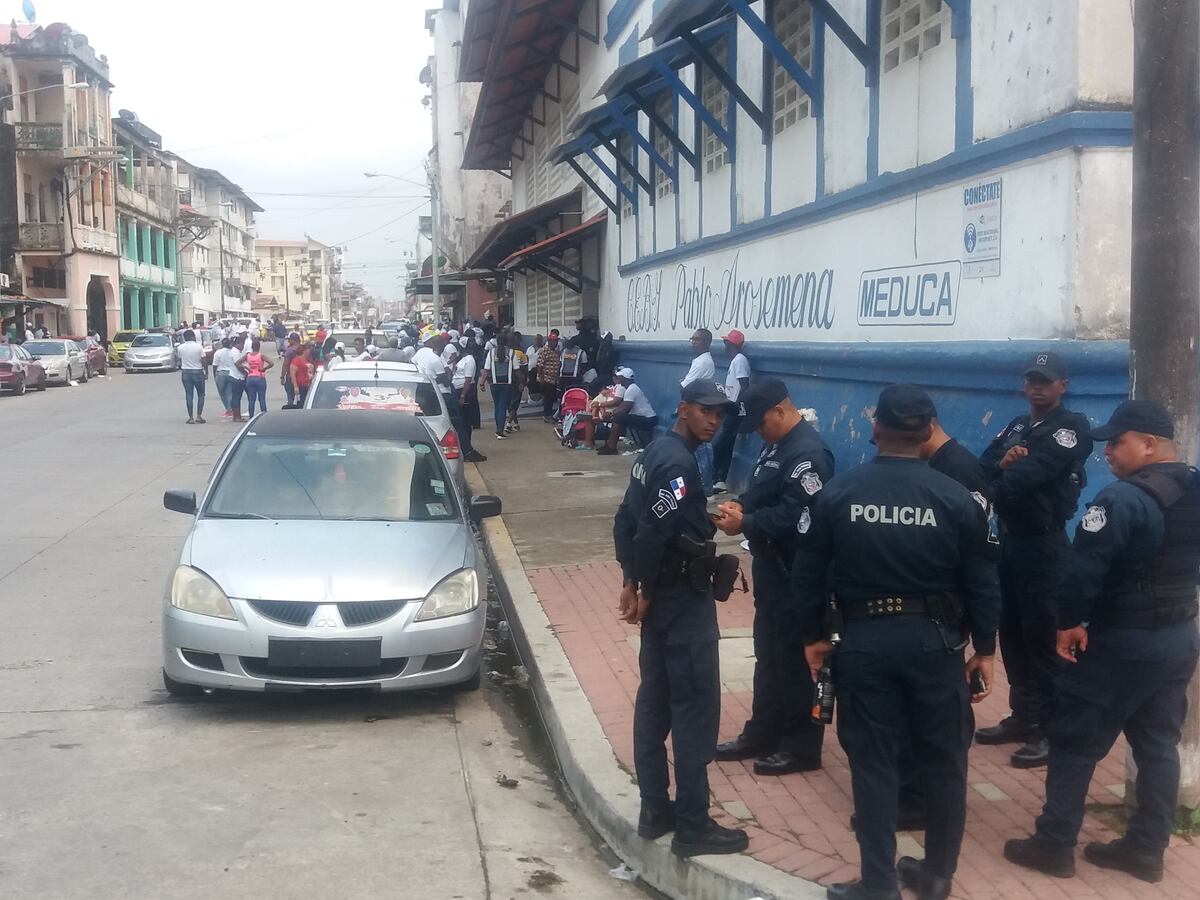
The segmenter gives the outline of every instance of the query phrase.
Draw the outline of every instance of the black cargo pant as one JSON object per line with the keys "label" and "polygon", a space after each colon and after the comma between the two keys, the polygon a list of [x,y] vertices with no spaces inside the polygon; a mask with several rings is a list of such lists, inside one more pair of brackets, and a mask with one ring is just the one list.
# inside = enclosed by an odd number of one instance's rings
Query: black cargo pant
{"label": "black cargo pant", "polygon": [[804,655],[794,614],[788,608],[789,574],[779,556],[768,551],[756,551],[752,561],[755,609],[753,636],[755,659],[751,716],[742,728],[742,735],[752,744],[763,748],[765,754],[779,749],[819,764],[825,727],[811,720],[814,685]]}
{"label": "black cargo pant", "polygon": [[1062,567],[1069,545],[1065,530],[1060,529],[1037,535],[1017,535],[1006,531],[1002,540],[998,571],[1002,598],[999,639],[1006,674],[1010,684],[1009,703],[1015,720],[1037,727],[1043,726],[1053,709],[1055,684],[1062,664],[1056,652],[1056,599],[1060,584]]}
{"label": "black cargo pant", "polygon": [[707,767],[714,757],[720,718],[720,691],[717,640],[694,640],[670,627],[661,627],[649,619],[642,625],[639,664],[641,682],[636,696],[634,720],[634,763],[643,805],[661,809],[669,802],[669,772],[665,741],[669,733],[672,739],[676,788],[677,830],[697,832],[709,825],[709,787]]}
{"label": "black cargo pant", "polygon": [[950,879],[956,870],[965,822],[968,750],[975,729],[961,652],[948,653],[935,625],[924,616],[906,616],[848,622],[836,655],[838,734],[849,760],[864,886],[881,890],[896,889],[896,825],[898,812],[899,764],[903,748],[910,743],[926,805],[927,819],[925,866],[934,874]]}

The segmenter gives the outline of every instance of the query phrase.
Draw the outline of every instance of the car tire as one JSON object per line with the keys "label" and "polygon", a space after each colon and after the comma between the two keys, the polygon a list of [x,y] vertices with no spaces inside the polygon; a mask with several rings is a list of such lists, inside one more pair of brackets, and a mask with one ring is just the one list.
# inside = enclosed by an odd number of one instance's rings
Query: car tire
{"label": "car tire", "polygon": [[468,680],[452,686],[450,689],[452,693],[468,693],[476,691],[481,687],[482,679],[482,661],[472,676]]}
{"label": "car tire", "polygon": [[23,376],[18,385],[14,385],[12,391],[15,396],[23,396],[26,392],[27,387],[25,378]]}
{"label": "car tire", "polygon": [[38,386],[38,391],[41,392],[46,390],[48,385],[48,377],[44,372]]}
{"label": "car tire", "polygon": [[188,684],[177,681],[169,676],[164,669],[162,672],[163,683],[166,690],[172,697],[196,697],[203,694],[203,690],[200,686]]}
{"label": "car tire", "polygon": [[81,377],[80,375],[79,382],[82,384],[86,384],[88,380],[89,376],[88,368],[85,362],[83,367],[83,371]]}

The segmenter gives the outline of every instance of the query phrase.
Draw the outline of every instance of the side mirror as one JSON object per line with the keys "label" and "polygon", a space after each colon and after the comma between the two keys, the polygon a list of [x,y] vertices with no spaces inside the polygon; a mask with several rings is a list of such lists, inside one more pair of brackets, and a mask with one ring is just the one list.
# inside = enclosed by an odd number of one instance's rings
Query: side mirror
{"label": "side mirror", "polygon": [[197,510],[197,499],[195,491],[169,490],[164,493],[163,500],[164,507],[169,510],[191,515],[195,514]]}
{"label": "side mirror", "polygon": [[42,357],[39,355],[31,355],[31,359],[37,361],[37,360],[41,360]]}
{"label": "side mirror", "polygon": [[502,502],[500,498],[492,495],[481,495],[470,498],[469,513],[471,519],[477,522],[486,518],[500,516],[502,509]]}

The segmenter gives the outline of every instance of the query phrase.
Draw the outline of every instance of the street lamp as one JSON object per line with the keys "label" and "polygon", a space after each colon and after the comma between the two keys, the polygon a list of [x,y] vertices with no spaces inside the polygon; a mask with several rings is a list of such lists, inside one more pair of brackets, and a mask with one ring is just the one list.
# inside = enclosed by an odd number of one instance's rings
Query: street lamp
{"label": "street lamp", "polygon": [[40,91],[60,88],[71,89],[86,89],[92,86],[85,81],[78,81],[68,85],[64,86],[56,84],[49,85],[16,92],[0,96],[0,101],[7,100],[18,95],[22,96]]}

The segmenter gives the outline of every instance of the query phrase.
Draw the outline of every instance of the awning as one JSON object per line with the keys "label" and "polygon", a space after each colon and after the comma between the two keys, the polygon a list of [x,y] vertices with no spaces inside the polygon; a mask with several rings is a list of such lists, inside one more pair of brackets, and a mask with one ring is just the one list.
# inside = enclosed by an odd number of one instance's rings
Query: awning
{"label": "awning", "polygon": [[582,214],[582,188],[577,188],[549,201],[516,213],[495,225],[484,237],[466,264],[468,269],[497,269],[501,261],[520,248],[544,239],[554,233],[575,225]]}
{"label": "awning", "polygon": [[576,293],[582,293],[587,287],[598,287],[598,282],[584,275],[581,266],[573,268],[564,261],[563,255],[567,250],[580,248],[585,241],[600,234],[606,225],[608,214],[604,212],[592,217],[582,224],[514,252],[500,263],[499,268],[508,271],[537,271],[547,275]]}
{"label": "awning", "polygon": [[[495,272],[489,270],[465,270],[439,274],[439,292],[444,293],[465,290],[471,281],[479,281],[496,278]],[[424,275],[419,277],[408,279],[408,293],[424,295],[433,295],[433,282],[432,275]]]}
{"label": "awning", "polygon": [[732,12],[730,0],[668,0],[653,18],[649,27],[642,37],[643,40],[652,40],[657,44],[665,44],[686,31],[693,32]]}
{"label": "awning", "polygon": [[35,308],[39,308],[49,306],[64,309],[69,308],[69,298],[34,298],[21,294],[5,293],[0,295],[0,304],[20,305]]}
{"label": "awning", "polygon": [[[597,95],[603,94],[611,100],[633,88],[647,96],[654,94],[668,86],[661,76],[658,66],[663,65],[675,71],[696,62],[695,49],[681,38],[674,38],[618,68],[613,72],[600,88]],[[706,27],[698,27],[693,34],[702,46],[709,47],[724,37],[733,33],[733,20],[731,16],[709,18]]]}
{"label": "awning", "polygon": [[[511,167],[512,145],[530,113],[536,96],[542,92],[551,69],[560,63],[560,51],[566,35],[578,32],[578,17],[587,0],[475,0],[468,9],[468,22],[462,50],[461,72],[483,82],[462,165],[464,169],[499,170]],[[486,59],[480,76],[480,63],[486,47]]]}

